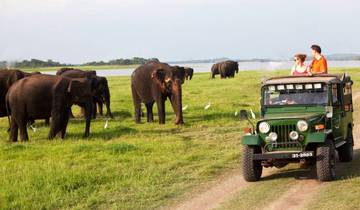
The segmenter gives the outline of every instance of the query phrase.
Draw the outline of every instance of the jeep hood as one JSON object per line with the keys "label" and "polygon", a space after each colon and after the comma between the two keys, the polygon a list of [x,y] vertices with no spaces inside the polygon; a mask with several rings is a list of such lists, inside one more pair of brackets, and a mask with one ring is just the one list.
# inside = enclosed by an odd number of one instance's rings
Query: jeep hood
{"label": "jeep hood", "polygon": [[305,119],[309,120],[311,119],[318,118],[325,115],[326,112],[324,107],[322,106],[304,106],[300,107],[294,106],[296,107],[277,107],[265,108],[264,113],[262,120],[279,119]]}
{"label": "jeep hood", "polygon": [[308,120],[316,118],[318,118],[324,115],[323,113],[280,113],[268,113],[270,114],[265,114],[265,116],[260,120],[270,120],[287,119],[304,119]]}

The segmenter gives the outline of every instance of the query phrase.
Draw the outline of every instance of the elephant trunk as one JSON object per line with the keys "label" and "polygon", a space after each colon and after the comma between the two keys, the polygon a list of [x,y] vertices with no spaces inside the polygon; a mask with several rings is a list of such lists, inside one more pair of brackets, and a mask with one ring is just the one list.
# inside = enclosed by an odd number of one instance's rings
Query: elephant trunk
{"label": "elephant trunk", "polygon": [[175,124],[182,124],[184,123],[183,119],[182,106],[182,96],[181,81],[177,80],[173,83],[172,88],[171,103],[176,116]]}

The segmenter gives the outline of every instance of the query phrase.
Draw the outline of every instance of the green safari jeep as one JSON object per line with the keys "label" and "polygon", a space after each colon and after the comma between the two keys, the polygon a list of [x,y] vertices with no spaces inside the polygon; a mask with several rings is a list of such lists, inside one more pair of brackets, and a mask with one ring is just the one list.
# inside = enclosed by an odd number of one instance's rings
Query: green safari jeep
{"label": "green safari jeep", "polygon": [[325,74],[309,76],[291,76],[271,78],[263,81],[261,89],[261,117],[256,124],[249,117],[247,111],[241,109],[240,116],[241,120],[247,120],[252,126],[244,129],[245,133],[242,140],[244,146],[242,166],[244,179],[248,181],[258,181],[261,177],[263,167],[275,167],[280,168],[292,162],[316,165],[317,178],[321,181],[332,181],[336,175],[336,149],[340,161],[346,162],[353,160],[353,138],[352,131],[353,127],[352,80],[347,74],[336,75]]}

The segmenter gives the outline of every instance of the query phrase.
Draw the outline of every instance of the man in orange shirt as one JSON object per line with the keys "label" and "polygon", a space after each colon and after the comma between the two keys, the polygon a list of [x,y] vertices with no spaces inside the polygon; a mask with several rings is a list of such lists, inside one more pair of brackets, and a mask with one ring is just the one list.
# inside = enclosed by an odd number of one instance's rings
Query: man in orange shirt
{"label": "man in orange shirt", "polygon": [[312,45],[311,47],[312,51],[313,60],[310,66],[311,72],[313,74],[326,74],[328,73],[327,62],[325,58],[321,53],[321,49],[320,46],[316,45]]}

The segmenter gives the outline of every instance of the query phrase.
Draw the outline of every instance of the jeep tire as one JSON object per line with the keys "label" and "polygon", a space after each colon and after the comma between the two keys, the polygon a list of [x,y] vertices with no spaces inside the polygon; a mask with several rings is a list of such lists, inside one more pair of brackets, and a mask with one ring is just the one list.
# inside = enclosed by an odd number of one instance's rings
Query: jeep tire
{"label": "jeep tire", "polygon": [[253,157],[254,154],[260,154],[262,149],[258,146],[252,146],[244,145],[243,154],[242,168],[243,174],[244,179],[249,182],[253,182],[258,181],[261,177],[262,172],[262,168],[261,161],[259,160],[254,160]]}
{"label": "jeep tire", "polygon": [[338,152],[339,160],[342,162],[348,162],[352,161],[353,157],[353,139],[352,128],[349,128],[347,137],[346,142],[345,144],[338,148]]}
{"label": "jeep tire", "polygon": [[320,181],[330,181],[334,179],[336,175],[335,171],[336,167],[336,161],[335,148],[333,142],[329,140],[328,140],[323,144],[318,146],[316,150],[316,166],[317,176]]}

